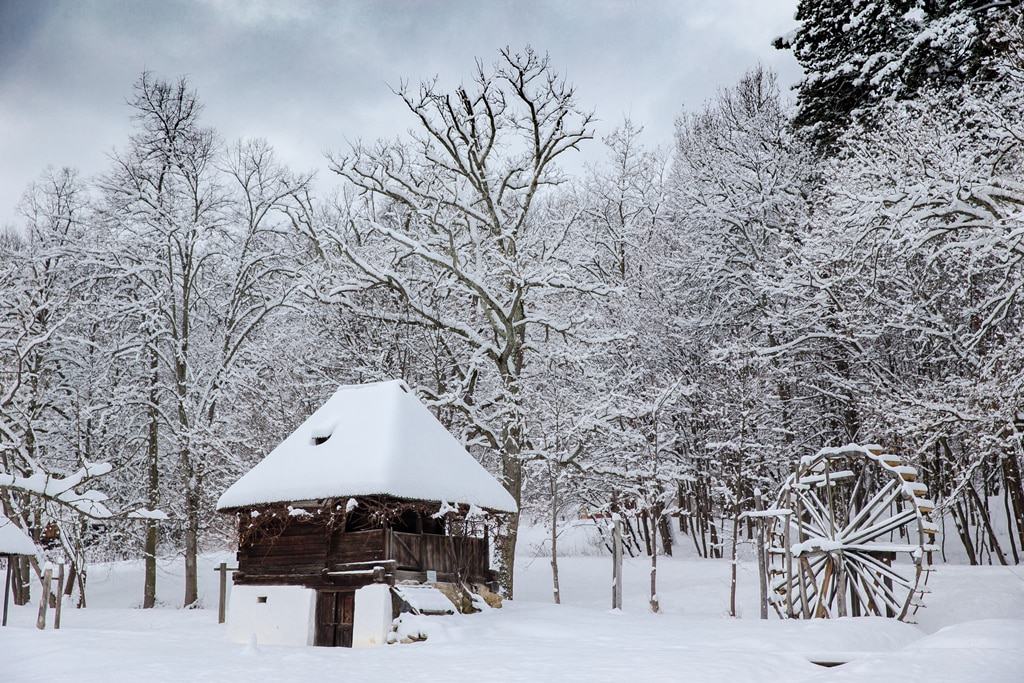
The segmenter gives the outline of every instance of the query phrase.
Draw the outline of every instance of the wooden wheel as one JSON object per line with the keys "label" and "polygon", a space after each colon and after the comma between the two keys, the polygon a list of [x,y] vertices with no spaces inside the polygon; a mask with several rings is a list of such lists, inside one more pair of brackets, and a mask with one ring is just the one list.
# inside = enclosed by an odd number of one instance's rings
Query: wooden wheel
{"label": "wooden wheel", "polygon": [[826,618],[840,616],[885,616],[908,620],[920,606],[930,569],[936,527],[929,517],[935,505],[928,499],[926,486],[917,480],[917,471],[897,455],[884,453],[881,447],[852,445],[827,449],[801,459],[780,490],[768,538],[768,577],[775,606],[781,615],[797,618]]}

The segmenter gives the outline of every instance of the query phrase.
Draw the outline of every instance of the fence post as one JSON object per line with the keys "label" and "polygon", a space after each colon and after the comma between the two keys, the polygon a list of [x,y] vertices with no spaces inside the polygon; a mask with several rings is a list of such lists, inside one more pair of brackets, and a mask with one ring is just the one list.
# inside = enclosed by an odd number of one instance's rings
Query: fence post
{"label": "fence post", "polygon": [[14,556],[9,554],[6,558],[6,570],[5,589],[3,601],[2,626],[6,626],[8,617],[9,600],[11,589]]}
{"label": "fence post", "polygon": [[787,586],[785,596],[786,614],[789,619],[794,617],[792,592],[793,586],[793,559],[791,549],[791,512],[786,512],[783,518],[784,522],[783,543],[785,555],[786,571],[785,578]]}
{"label": "fence post", "polygon": [[36,626],[40,630],[44,630],[46,623],[46,612],[50,595],[52,576],[52,569],[47,567],[44,572],[39,607]]}
{"label": "fence post", "polygon": [[614,522],[613,531],[613,592],[612,609],[622,609],[622,571],[623,553],[622,530],[622,520],[616,512],[613,518]]}
{"label": "fence post", "polygon": [[54,629],[59,631],[61,623],[62,606],[64,594],[65,566],[62,561],[58,566],[58,573],[57,584],[55,593],[56,597],[54,621]]}
{"label": "fence post", "polygon": [[221,562],[218,567],[219,577],[219,592],[218,615],[218,623],[221,624],[225,623],[226,618],[226,588],[227,566],[227,562]]}

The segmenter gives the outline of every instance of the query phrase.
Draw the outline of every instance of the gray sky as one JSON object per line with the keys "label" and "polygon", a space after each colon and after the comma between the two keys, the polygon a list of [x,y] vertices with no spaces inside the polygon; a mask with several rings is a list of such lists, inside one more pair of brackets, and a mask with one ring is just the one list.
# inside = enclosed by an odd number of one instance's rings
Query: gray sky
{"label": "gray sky", "polygon": [[49,166],[74,166],[88,176],[104,171],[110,150],[125,143],[131,121],[125,101],[139,72],[147,68],[165,79],[187,74],[205,105],[205,120],[228,139],[250,136],[267,137],[284,161],[298,170],[319,170],[325,179],[323,151],[342,148],[346,141],[391,136],[406,129],[410,121],[387,85],[440,75],[444,84],[455,84],[470,74],[475,56],[492,62],[499,46],[530,46],[550,53],[555,66],[577,85],[580,103],[597,111],[602,133],[627,116],[645,126],[648,143],[669,143],[674,119],[685,108],[694,108],[759,62],[777,71],[787,89],[800,75],[792,55],[772,49],[770,39],[791,29],[796,0],[741,0],[485,2],[386,0],[375,2],[317,2],[258,0],[0,0],[0,225],[18,222],[15,207],[27,184]]}

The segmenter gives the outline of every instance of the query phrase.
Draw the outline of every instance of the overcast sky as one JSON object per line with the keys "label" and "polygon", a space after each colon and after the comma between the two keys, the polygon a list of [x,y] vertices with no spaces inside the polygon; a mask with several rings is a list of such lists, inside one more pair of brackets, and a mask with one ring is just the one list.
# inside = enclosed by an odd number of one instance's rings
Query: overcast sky
{"label": "overcast sky", "polygon": [[251,136],[267,137],[287,163],[297,169],[324,170],[323,151],[342,148],[346,141],[391,136],[406,129],[410,121],[387,85],[440,75],[444,83],[455,84],[470,73],[475,56],[491,62],[499,46],[527,46],[549,52],[555,65],[577,85],[580,103],[595,110],[605,131],[627,116],[644,125],[650,143],[669,142],[674,118],[685,108],[694,108],[759,62],[777,71],[786,89],[797,79],[800,70],[790,54],[772,49],[770,39],[791,29],[796,0],[557,1],[539,2],[436,1],[316,2],[257,0],[164,0],[160,2],[117,0],[0,0],[0,225],[18,222],[15,207],[27,184],[49,166],[74,166],[87,176],[104,171],[110,150],[125,143],[130,123],[126,99],[139,72],[146,68],[167,79],[187,74],[205,105],[205,120],[228,139]]}

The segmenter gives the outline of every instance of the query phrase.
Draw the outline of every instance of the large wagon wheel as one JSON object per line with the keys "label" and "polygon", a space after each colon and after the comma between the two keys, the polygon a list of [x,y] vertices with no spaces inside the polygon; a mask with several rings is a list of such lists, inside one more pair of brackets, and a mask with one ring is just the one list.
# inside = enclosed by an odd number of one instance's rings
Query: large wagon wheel
{"label": "large wagon wheel", "polygon": [[812,456],[803,457],[781,488],[769,534],[769,582],[776,596],[772,599],[780,615],[798,618],[823,618],[839,616],[887,616],[907,620],[917,612],[931,568],[932,543],[937,529],[929,517],[934,505],[927,497],[927,487],[917,480],[917,471],[897,455],[884,453],[880,447],[851,445],[839,448],[827,448]]}

